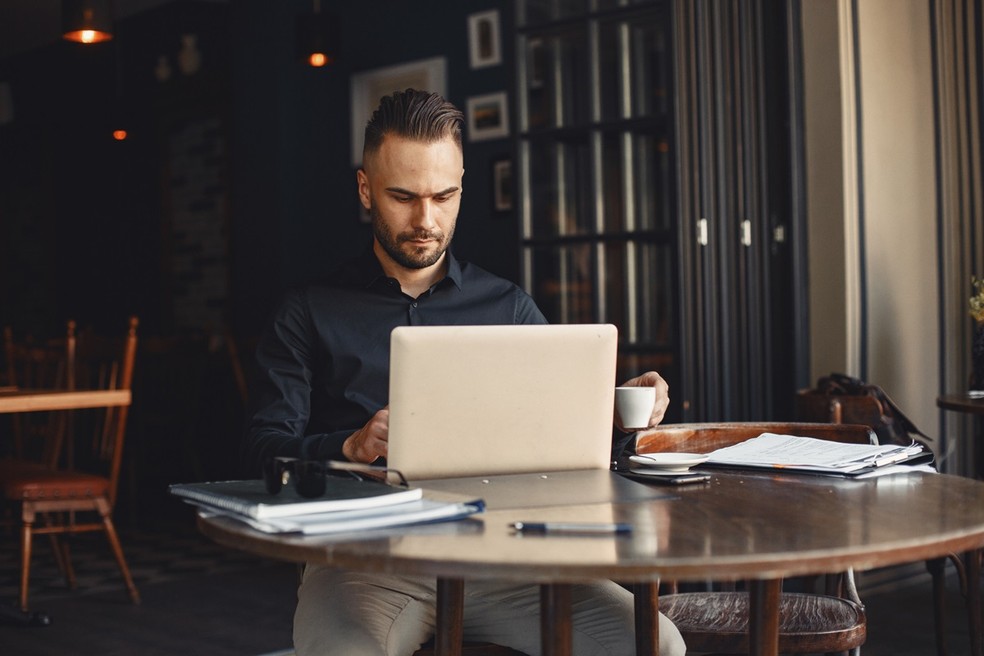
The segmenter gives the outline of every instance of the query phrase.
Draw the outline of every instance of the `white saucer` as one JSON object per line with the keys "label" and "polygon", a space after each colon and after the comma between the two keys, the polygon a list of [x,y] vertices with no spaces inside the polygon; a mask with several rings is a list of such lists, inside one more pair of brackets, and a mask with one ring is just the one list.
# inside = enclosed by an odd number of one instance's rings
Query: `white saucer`
{"label": "white saucer", "polygon": [[638,465],[668,472],[681,472],[686,471],[691,467],[707,461],[709,456],[705,454],[685,453],[653,453],[642,455],[631,455],[629,460]]}

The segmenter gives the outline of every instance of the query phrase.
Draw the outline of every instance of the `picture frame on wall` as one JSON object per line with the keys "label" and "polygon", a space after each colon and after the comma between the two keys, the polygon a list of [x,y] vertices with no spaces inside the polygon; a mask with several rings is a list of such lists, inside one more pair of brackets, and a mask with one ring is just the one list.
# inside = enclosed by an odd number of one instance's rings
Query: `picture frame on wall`
{"label": "picture frame on wall", "polygon": [[500,158],[492,161],[492,189],[493,209],[497,212],[506,212],[513,209],[513,192],[512,163],[510,159],[506,158]]}
{"label": "picture frame on wall", "polygon": [[502,63],[500,28],[500,16],[498,8],[491,10],[474,13],[468,16],[468,24],[470,67],[476,69],[497,65]]}
{"label": "picture frame on wall", "polygon": [[469,97],[466,103],[468,141],[479,141],[505,137],[509,135],[508,105],[508,97],[505,91]]}
{"label": "picture frame on wall", "polygon": [[351,78],[350,88],[351,94],[351,164],[357,168],[361,168],[365,126],[382,97],[410,88],[434,92],[446,97],[446,57],[433,57],[391,66],[378,68],[354,74]]}

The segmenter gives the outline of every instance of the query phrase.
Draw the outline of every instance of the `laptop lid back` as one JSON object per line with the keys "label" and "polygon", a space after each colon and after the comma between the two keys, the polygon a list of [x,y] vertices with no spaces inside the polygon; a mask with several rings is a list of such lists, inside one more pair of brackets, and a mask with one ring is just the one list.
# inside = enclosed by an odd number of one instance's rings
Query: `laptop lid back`
{"label": "laptop lid back", "polygon": [[451,477],[581,469],[608,469],[610,465],[617,343],[617,328],[608,324],[565,325],[417,326],[395,328],[391,334],[390,403],[388,466],[400,471],[410,480]]}

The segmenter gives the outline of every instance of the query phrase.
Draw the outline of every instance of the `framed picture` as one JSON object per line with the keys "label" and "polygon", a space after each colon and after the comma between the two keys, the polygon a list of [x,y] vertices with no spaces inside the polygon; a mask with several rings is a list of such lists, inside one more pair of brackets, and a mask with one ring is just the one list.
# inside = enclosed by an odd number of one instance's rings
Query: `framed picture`
{"label": "framed picture", "polygon": [[500,33],[500,15],[498,9],[475,13],[468,16],[469,51],[471,68],[476,69],[501,64],[502,60]]}
{"label": "framed picture", "polygon": [[498,212],[510,211],[513,207],[512,161],[508,159],[504,158],[492,161],[492,187],[493,209]]}
{"label": "framed picture", "polygon": [[361,167],[365,125],[377,107],[380,99],[394,92],[411,88],[433,92],[446,96],[446,59],[442,57],[435,57],[388,67],[378,68],[355,74],[351,78],[351,100],[352,166]]}
{"label": "framed picture", "polygon": [[478,141],[508,136],[509,130],[507,92],[498,92],[479,96],[468,97],[466,106],[468,137],[470,141]]}

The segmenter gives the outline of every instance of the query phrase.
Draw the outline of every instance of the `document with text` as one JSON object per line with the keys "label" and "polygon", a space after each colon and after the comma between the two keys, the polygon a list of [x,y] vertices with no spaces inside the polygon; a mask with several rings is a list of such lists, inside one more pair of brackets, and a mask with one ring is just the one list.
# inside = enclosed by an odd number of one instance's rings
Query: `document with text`
{"label": "document with text", "polygon": [[[755,438],[711,452],[706,465],[780,469],[857,477],[872,473],[887,467],[900,464],[921,465],[932,461],[932,452],[916,441],[909,445],[885,445],[851,444],[800,436],[765,433]],[[892,471],[905,471],[893,467]]]}

